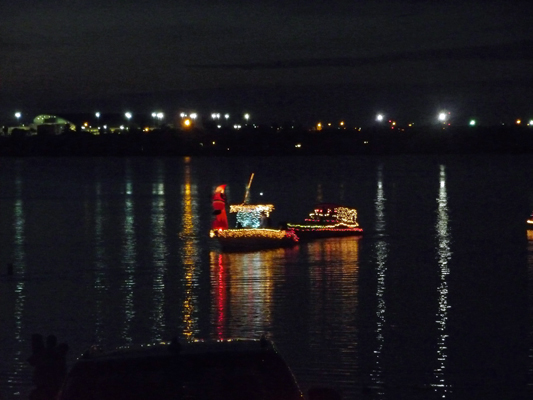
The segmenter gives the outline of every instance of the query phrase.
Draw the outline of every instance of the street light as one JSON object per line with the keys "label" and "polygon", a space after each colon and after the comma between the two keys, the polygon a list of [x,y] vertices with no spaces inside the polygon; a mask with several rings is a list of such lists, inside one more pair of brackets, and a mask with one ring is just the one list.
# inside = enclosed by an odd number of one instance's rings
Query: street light
{"label": "street light", "polygon": [[22,114],[20,112],[16,112],[15,115],[15,116],[17,120],[17,124],[19,124],[20,120]]}
{"label": "street light", "polygon": [[132,113],[128,112],[127,112],[124,114],[128,121],[128,131],[130,128],[130,121],[132,117]]}
{"label": "street light", "polygon": [[378,114],[376,117],[376,121],[381,122],[383,121],[384,117],[384,115],[382,114]]}

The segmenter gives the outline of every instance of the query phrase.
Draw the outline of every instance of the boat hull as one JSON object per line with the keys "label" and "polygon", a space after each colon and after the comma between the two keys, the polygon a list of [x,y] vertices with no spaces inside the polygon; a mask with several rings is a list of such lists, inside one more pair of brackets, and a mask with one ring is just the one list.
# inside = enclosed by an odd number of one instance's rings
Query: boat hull
{"label": "boat hull", "polygon": [[229,229],[225,230],[212,230],[210,236],[218,241],[222,250],[226,252],[243,252],[286,247],[292,247],[297,245],[299,238],[292,232],[287,230],[261,229]]}
{"label": "boat hull", "polygon": [[326,227],[318,229],[316,228],[303,228],[305,227],[291,228],[289,225],[289,229],[293,231],[297,235],[300,240],[310,240],[328,238],[342,237],[355,236],[360,236],[363,234],[363,230],[360,228],[330,228]]}

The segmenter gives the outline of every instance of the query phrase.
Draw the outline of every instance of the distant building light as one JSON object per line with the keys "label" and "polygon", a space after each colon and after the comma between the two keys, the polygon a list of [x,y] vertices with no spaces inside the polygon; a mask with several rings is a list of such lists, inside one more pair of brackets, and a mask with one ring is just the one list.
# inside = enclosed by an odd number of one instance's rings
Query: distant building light
{"label": "distant building light", "polygon": [[521,124],[521,120],[519,119],[517,119],[516,122],[517,125],[520,125]]}

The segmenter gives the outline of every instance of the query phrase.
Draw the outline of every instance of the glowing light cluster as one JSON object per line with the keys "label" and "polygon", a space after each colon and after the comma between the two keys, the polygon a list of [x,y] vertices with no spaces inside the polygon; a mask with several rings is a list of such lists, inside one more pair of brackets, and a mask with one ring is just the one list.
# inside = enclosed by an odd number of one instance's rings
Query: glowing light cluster
{"label": "glowing light cluster", "polygon": [[340,224],[355,227],[359,225],[357,222],[357,213],[356,209],[349,208],[343,207],[332,207],[323,209],[319,208],[315,209],[310,215],[311,220],[323,223],[332,223],[336,225]]}
{"label": "glowing light cluster", "polygon": [[352,209],[344,207],[338,207],[337,210],[337,221],[340,223],[345,223],[345,224],[358,226],[357,219],[357,211],[354,209]]}
{"label": "glowing light cluster", "polygon": [[263,205],[259,204],[254,204],[252,205],[248,204],[241,204],[237,205],[230,205],[230,213],[245,212],[250,212],[256,210],[260,212],[265,212],[268,214],[267,215],[274,210],[274,206],[270,204]]}

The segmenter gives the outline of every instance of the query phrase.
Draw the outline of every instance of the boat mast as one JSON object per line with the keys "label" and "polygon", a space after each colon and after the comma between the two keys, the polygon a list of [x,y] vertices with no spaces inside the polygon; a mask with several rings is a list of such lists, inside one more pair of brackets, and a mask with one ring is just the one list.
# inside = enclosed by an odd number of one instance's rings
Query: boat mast
{"label": "boat mast", "polygon": [[248,204],[250,195],[250,189],[251,185],[254,175],[254,173],[252,173],[249,180],[248,184],[246,188],[245,195],[244,199],[243,204]]}

